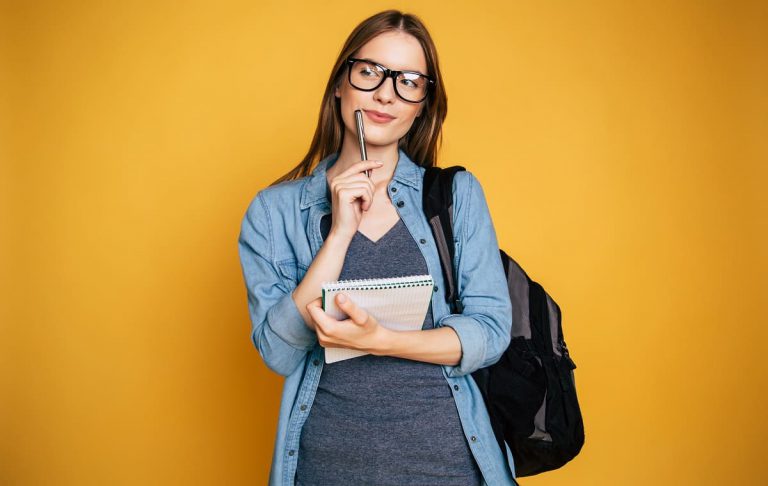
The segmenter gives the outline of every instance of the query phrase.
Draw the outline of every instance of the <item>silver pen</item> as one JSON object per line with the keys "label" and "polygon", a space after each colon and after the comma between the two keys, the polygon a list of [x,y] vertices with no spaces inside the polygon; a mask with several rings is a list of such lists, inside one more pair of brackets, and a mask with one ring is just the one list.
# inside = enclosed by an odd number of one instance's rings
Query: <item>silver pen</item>
{"label": "silver pen", "polygon": [[[361,156],[361,160],[367,160],[367,156],[365,144],[364,131],[362,110],[358,109],[353,113],[355,113],[357,133]],[[367,169],[365,172],[370,179],[370,173],[371,169]]]}

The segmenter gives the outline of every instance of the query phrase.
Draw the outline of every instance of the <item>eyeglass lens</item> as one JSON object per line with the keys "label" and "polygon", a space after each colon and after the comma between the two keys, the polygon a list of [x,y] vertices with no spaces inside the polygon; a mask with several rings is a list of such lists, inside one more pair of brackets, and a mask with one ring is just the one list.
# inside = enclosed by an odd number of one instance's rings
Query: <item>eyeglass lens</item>
{"label": "eyeglass lens", "polygon": [[[385,76],[385,72],[373,63],[362,61],[355,61],[351,67],[351,74],[350,78],[351,82],[356,88],[369,90],[377,87]],[[398,94],[406,100],[416,102],[420,101],[425,97],[427,90],[428,80],[419,74],[415,73],[401,73],[396,77],[395,84],[395,88]]]}

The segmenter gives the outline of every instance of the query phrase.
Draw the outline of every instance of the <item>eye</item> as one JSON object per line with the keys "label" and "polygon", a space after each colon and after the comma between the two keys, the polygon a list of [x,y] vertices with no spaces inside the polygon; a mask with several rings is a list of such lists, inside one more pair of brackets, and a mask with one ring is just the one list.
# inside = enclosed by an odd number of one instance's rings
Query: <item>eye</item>
{"label": "eye", "polygon": [[381,76],[380,70],[375,66],[369,63],[359,63],[357,71],[360,76],[368,78],[374,77],[375,78]]}
{"label": "eye", "polygon": [[407,88],[417,89],[422,87],[426,81],[424,77],[419,74],[413,73],[404,73],[399,77],[400,84]]}

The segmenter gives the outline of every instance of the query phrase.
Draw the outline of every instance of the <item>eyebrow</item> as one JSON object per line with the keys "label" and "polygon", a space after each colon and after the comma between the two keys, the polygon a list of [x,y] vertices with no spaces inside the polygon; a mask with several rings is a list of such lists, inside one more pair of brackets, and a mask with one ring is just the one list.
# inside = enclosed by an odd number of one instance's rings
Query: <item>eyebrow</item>
{"label": "eyebrow", "polygon": [[[367,57],[363,57],[365,58],[360,58],[362,59],[377,64],[384,66],[385,65],[377,61]],[[402,71],[419,73],[420,74],[425,75],[425,74],[418,70],[412,69],[403,69]]]}

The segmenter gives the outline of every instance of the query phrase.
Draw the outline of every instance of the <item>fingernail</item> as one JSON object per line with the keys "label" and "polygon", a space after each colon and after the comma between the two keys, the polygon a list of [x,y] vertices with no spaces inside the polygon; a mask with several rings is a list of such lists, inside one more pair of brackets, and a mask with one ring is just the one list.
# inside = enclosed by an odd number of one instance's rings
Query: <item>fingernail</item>
{"label": "fingernail", "polygon": [[375,162],[379,165],[383,165],[383,162],[379,161]]}
{"label": "fingernail", "polygon": [[343,294],[339,294],[338,300],[341,304],[342,303],[346,302],[346,296]]}

